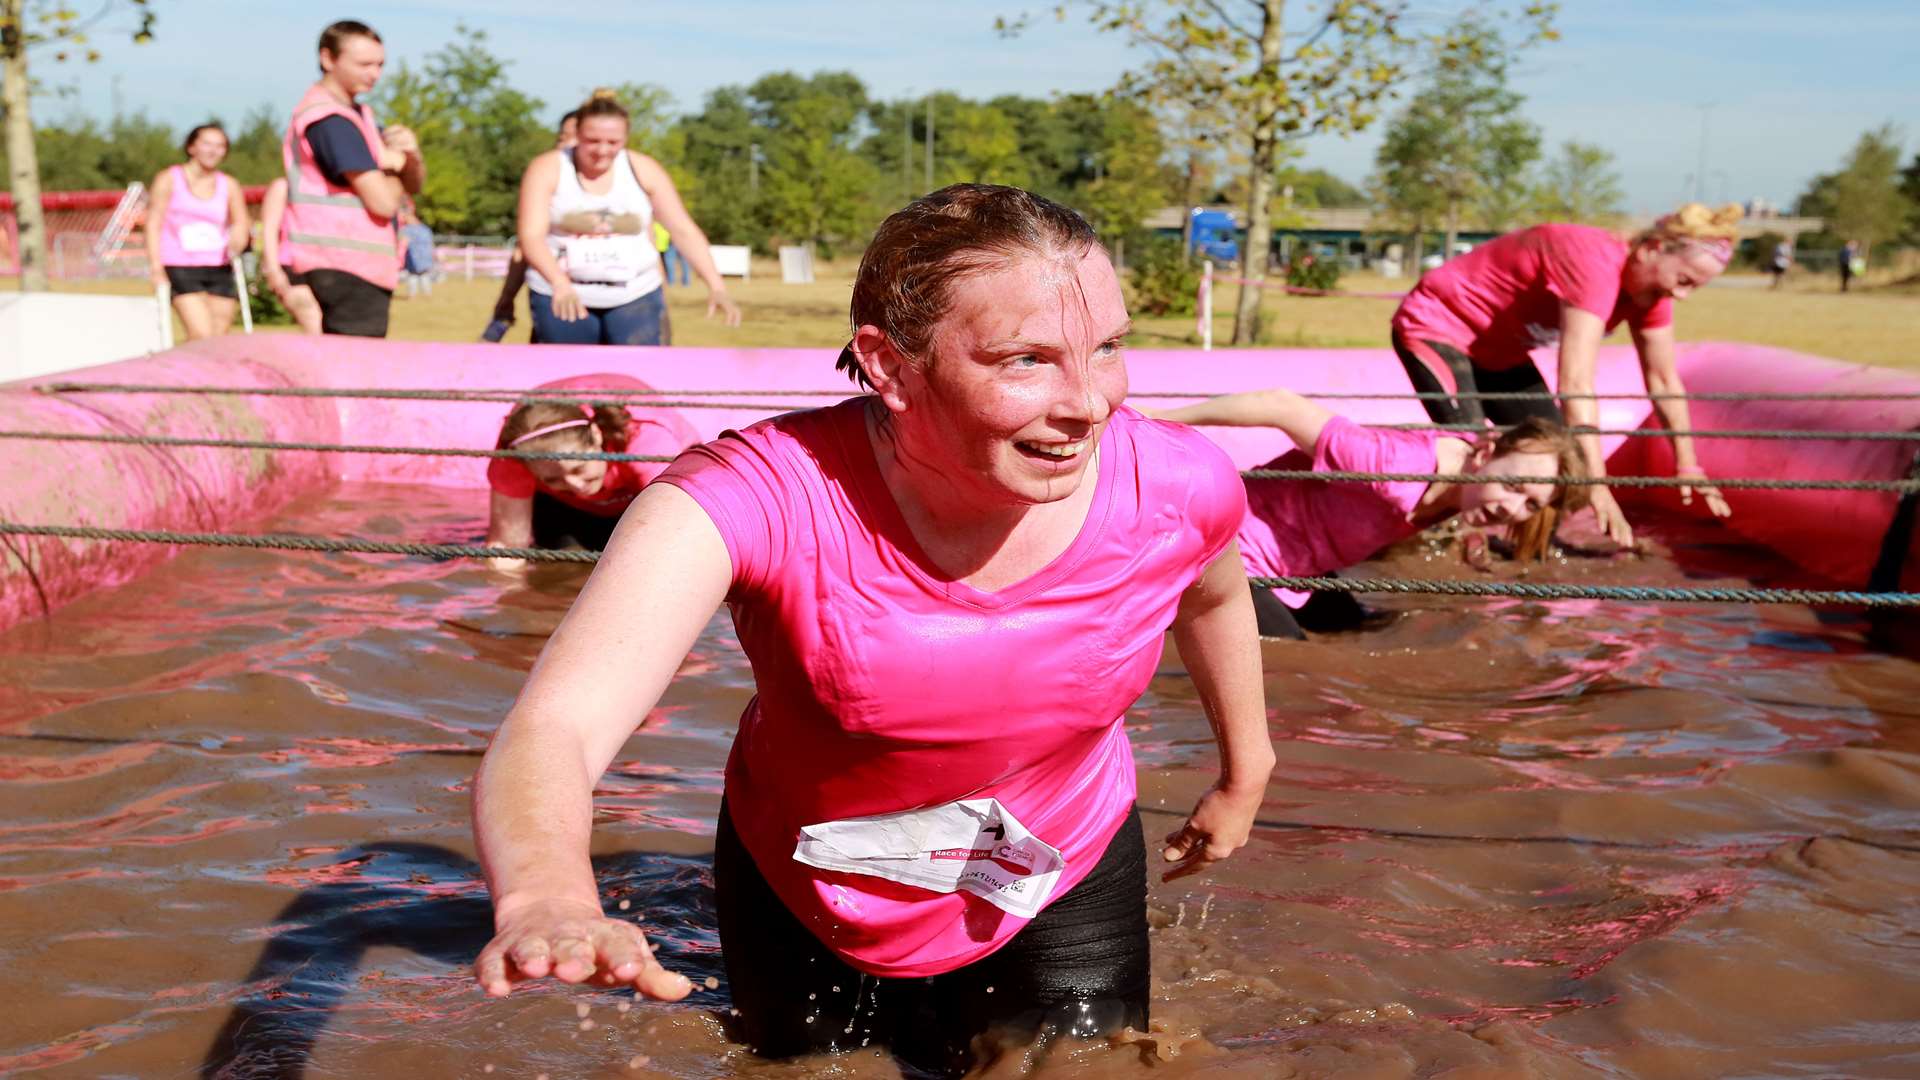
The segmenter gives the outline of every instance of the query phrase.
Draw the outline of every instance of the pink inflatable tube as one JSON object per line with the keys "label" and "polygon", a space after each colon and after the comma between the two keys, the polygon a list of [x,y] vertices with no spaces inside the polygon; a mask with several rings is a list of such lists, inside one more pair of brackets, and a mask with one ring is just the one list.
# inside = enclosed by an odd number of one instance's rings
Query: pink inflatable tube
{"label": "pink inflatable tube", "polygon": [[[599,348],[406,343],[273,334],[198,342],[161,354],[68,373],[58,381],[179,385],[339,388],[510,389],[589,372],[625,373],[662,389],[737,390],[739,407],[680,412],[704,438],[787,408],[820,404],[792,391],[850,389],[827,350]],[[485,459],[7,441],[0,442],[8,482],[0,499],[0,519],[23,523],[243,532],[290,500],[343,480],[484,487]],[[421,446],[491,447],[508,406],[497,403],[240,396],[81,394],[53,396],[31,389],[50,378],[0,386],[0,430],[93,432]],[[1128,354],[1133,391],[1208,394],[1280,385],[1311,393],[1400,393],[1409,386],[1397,359],[1388,350],[1263,350],[1226,352],[1138,351]],[[1738,492],[1735,525],[1748,535],[1802,558],[1829,546],[1806,564],[1857,585],[1891,513],[1890,497],[1823,493],[1787,499],[1773,492]],[[95,589],[128,581],[173,553],[166,547],[13,536],[0,549],[0,629]],[[1733,346],[1698,346],[1682,358],[1689,385],[1705,390],[1826,385],[1834,379],[1878,387],[1920,385],[1908,378],[1787,353]],[[1900,444],[1704,442],[1706,467],[1720,475],[1899,476],[1907,464]],[[1920,402],[1873,410],[1838,405],[1808,415],[1711,409],[1701,402],[1694,413],[1700,426],[1920,426]],[[1285,437],[1265,430],[1211,431],[1242,467],[1258,465],[1287,448]],[[1331,401],[1330,405],[1364,422],[1425,421],[1417,401]],[[1641,380],[1630,349],[1603,349],[1598,386],[1606,393],[1637,393]],[[1603,426],[1629,429],[1647,420],[1646,401],[1604,402]]]}

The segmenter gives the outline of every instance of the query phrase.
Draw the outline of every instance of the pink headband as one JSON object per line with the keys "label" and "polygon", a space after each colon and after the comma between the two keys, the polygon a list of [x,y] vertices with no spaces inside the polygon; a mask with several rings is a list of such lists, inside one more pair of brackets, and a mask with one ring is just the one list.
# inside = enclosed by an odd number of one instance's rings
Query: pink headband
{"label": "pink headband", "polygon": [[1723,238],[1690,238],[1685,242],[1686,246],[1697,248],[1707,253],[1724,267],[1731,261],[1735,247],[1731,240]]}
{"label": "pink headband", "polygon": [[541,427],[520,436],[509,442],[509,448],[516,447],[525,442],[556,432],[577,427],[590,426],[591,420],[580,418],[560,422]]}

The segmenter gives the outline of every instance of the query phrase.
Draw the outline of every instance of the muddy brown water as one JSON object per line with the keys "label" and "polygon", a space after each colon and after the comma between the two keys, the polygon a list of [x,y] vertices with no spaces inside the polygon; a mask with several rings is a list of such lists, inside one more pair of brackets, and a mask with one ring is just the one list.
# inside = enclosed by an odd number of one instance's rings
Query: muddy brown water
{"label": "muddy brown water", "polygon": [[[1791,607],[1610,605],[1397,598],[1384,628],[1264,648],[1268,702],[1280,763],[1250,848],[1206,874],[1152,885],[1155,1030],[1119,1044],[1059,1044],[1001,1058],[992,1074],[1070,1077],[1916,1076],[1920,1057],[1920,664],[1866,648],[1862,622]],[[515,581],[460,562],[196,550],[153,574],[0,636],[0,1074],[84,1076],[894,1077],[896,1068],[875,1053],[765,1064],[727,1040],[707,863],[725,753],[752,679],[724,618],[717,618],[597,792],[596,860],[608,906],[646,913],[671,967],[720,984],[677,1007],[640,1003],[623,993],[542,984],[494,1002],[473,989],[467,966],[488,935],[488,906],[473,861],[466,796],[480,752],[585,571],[550,567]],[[1129,715],[1150,829],[1170,830],[1213,776],[1210,738],[1189,682],[1172,659]],[[471,492],[349,485],[264,525],[319,534],[471,539],[483,510]],[[1662,556],[1550,565],[1554,580],[1781,583],[1787,569],[1719,534],[1653,523]],[[1374,569],[1441,576],[1463,571],[1415,543]]]}

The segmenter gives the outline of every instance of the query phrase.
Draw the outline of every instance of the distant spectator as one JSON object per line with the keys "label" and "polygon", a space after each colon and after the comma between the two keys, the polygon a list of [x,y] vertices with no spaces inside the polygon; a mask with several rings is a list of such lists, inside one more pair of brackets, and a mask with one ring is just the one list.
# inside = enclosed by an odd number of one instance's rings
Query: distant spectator
{"label": "distant spectator", "polygon": [[1791,242],[1783,239],[1776,244],[1768,266],[1768,271],[1773,278],[1771,288],[1778,289],[1781,285],[1793,262],[1793,248]]}
{"label": "distant spectator", "polygon": [[[655,245],[661,256],[665,281],[669,285],[687,285],[690,281],[688,264],[672,240],[671,235],[663,225],[656,221],[653,226]],[[678,280],[676,281],[676,266]]]}
{"label": "distant spectator", "polygon": [[[512,243],[510,259],[496,302],[491,321],[480,336],[482,341],[497,343],[502,341],[514,322],[517,298],[524,285],[527,265],[516,238]],[[577,143],[578,108],[563,114],[556,131],[555,150],[568,151]]]}
{"label": "distant spectator", "polygon": [[261,218],[262,222],[260,272],[283,306],[303,332],[316,335],[322,333],[320,308],[310,288],[292,283],[281,251],[286,239],[285,215],[289,188],[285,177],[278,177],[269,184],[262,201]]}
{"label": "distant spectator", "polygon": [[172,309],[180,318],[188,340],[226,334],[237,314],[239,298],[231,262],[246,248],[251,229],[240,185],[218,168],[228,154],[229,139],[218,123],[193,127],[182,146],[188,162],[163,169],[152,181],[145,233],[153,282],[170,288]]}
{"label": "distant spectator", "polygon": [[373,89],[381,77],[385,55],[380,36],[363,23],[343,19],[325,28],[317,50],[322,75],[295,107],[283,143],[283,165],[290,185],[285,250],[293,271],[290,280],[310,287],[321,309],[323,333],[384,337],[401,262],[394,221],[406,196],[420,191],[426,170],[414,132],[397,124],[381,130],[370,107],[356,100]]}
{"label": "distant spectator", "polygon": [[1848,292],[1852,278],[1857,274],[1864,271],[1864,261],[1860,256],[1860,246],[1858,241],[1849,239],[1840,251],[1839,266],[1840,291],[1844,293]]}
{"label": "distant spectator", "polygon": [[433,282],[437,274],[435,262],[435,243],[432,229],[419,220],[410,202],[401,212],[400,235],[404,250],[402,272],[406,280],[409,297],[423,293],[431,295]]}

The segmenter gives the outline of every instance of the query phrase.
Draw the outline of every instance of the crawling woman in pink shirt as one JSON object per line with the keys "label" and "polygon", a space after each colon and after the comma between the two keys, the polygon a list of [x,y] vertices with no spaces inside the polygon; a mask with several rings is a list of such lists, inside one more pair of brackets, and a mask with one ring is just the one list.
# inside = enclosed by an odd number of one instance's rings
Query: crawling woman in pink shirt
{"label": "crawling woman in pink shirt", "polygon": [[1162,848],[1163,860],[1196,867],[1245,845],[1272,766],[1252,605],[1234,542],[1246,494],[1228,458],[1194,430],[1146,418],[1125,405],[1128,317],[1116,274],[1091,228],[1076,213],[1016,188],[958,184],[919,199],[883,222],[861,261],[851,300],[852,340],[839,362],[869,392],[825,408],[783,415],[687,451],[633,502],[576,603],[552,638],[482,764],[475,792],[476,836],[494,902],[496,936],[476,961],[479,984],[499,996],[527,978],[629,984],[643,996],[679,1000],[692,986],[657,963],[636,923],[604,916],[588,860],[594,783],[661,694],[718,603],[727,602],[757,685],[732,746],[715,838],[715,900],[736,1034],[760,1054],[776,1057],[884,1044],[912,1066],[950,1075],[968,1068],[978,1034],[1024,1038],[1044,1029],[1094,1035],[1148,1022],[1146,859],[1123,715],[1150,682],[1170,628],[1219,740],[1221,777]]}
{"label": "crawling woman in pink shirt", "polygon": [[[1507,234],[1425,275],[1401,303],[1392,320],[1392,341],[1416,391],[1440,394],[1463,392],[1536,392],[1536,400],[1439,399],[1426,401],[1428,412],[1438,423],[1513,423],[1527,415],[1562,420],[1529,353],[1550,345],[1558,349],[1558,391],[1564,398],[1565,421],[1577,431],[1590,476],[1606,476],[1599,435],[1579,431],[1597,426],[1598,409],[1593,394],[1599,342],[1623,321],[1630,329],[1649,394],[1682,394],[1686,390],[1676,369],[1672,305],[1723,272],[1732,255],[1741,210],[1733,204],[1716,211],[1691,202],[1626,242],[1593,226],[1551,223]],[[1687,503],[1697,488],[1715,515],[1725,517],[1732,511],[1700,467],[1690,436],[1672,438],[1677,474],[1700,482],[1680,490]],[[1601,525],[1615,542],[1630,546],[1633,532],[1607,488],[1596,485],[1589,494]],[[1670,431],[1691,430],[1686,399],[1667,397],[1654,400],[1655,410]]]}
{"label": "crawling woman in pink shirt", "polygon": [[[1367,558],[1387,546],[1456,516],[1469,526],[1513,526],[1562,509],[1584,492],[1566,485],[1518,482],[1517,477],[1587,476],[1581,447],[1559,422],[1529,415],[1504,432],[1489,431],[1479,439],[1363,426],[1289,390],[1278,388],[1220,396],[1188,406],[1154,411],[1157,418],[1200,426],[1271,427],[1285,433],[1296,446],[1260,469],[1473,475],[1479,482],[1464,484],[1420,480],[1363,482],[1246,478],[1248,509],[1236,538],[1249,577],[1316,576],[1331,573]],[[1303,630],[1342,630],[1358,628],[1366,611],[1347,593],[1276,593],[1255,585],[1253,592],[1261,636],[1303,639]]]}

